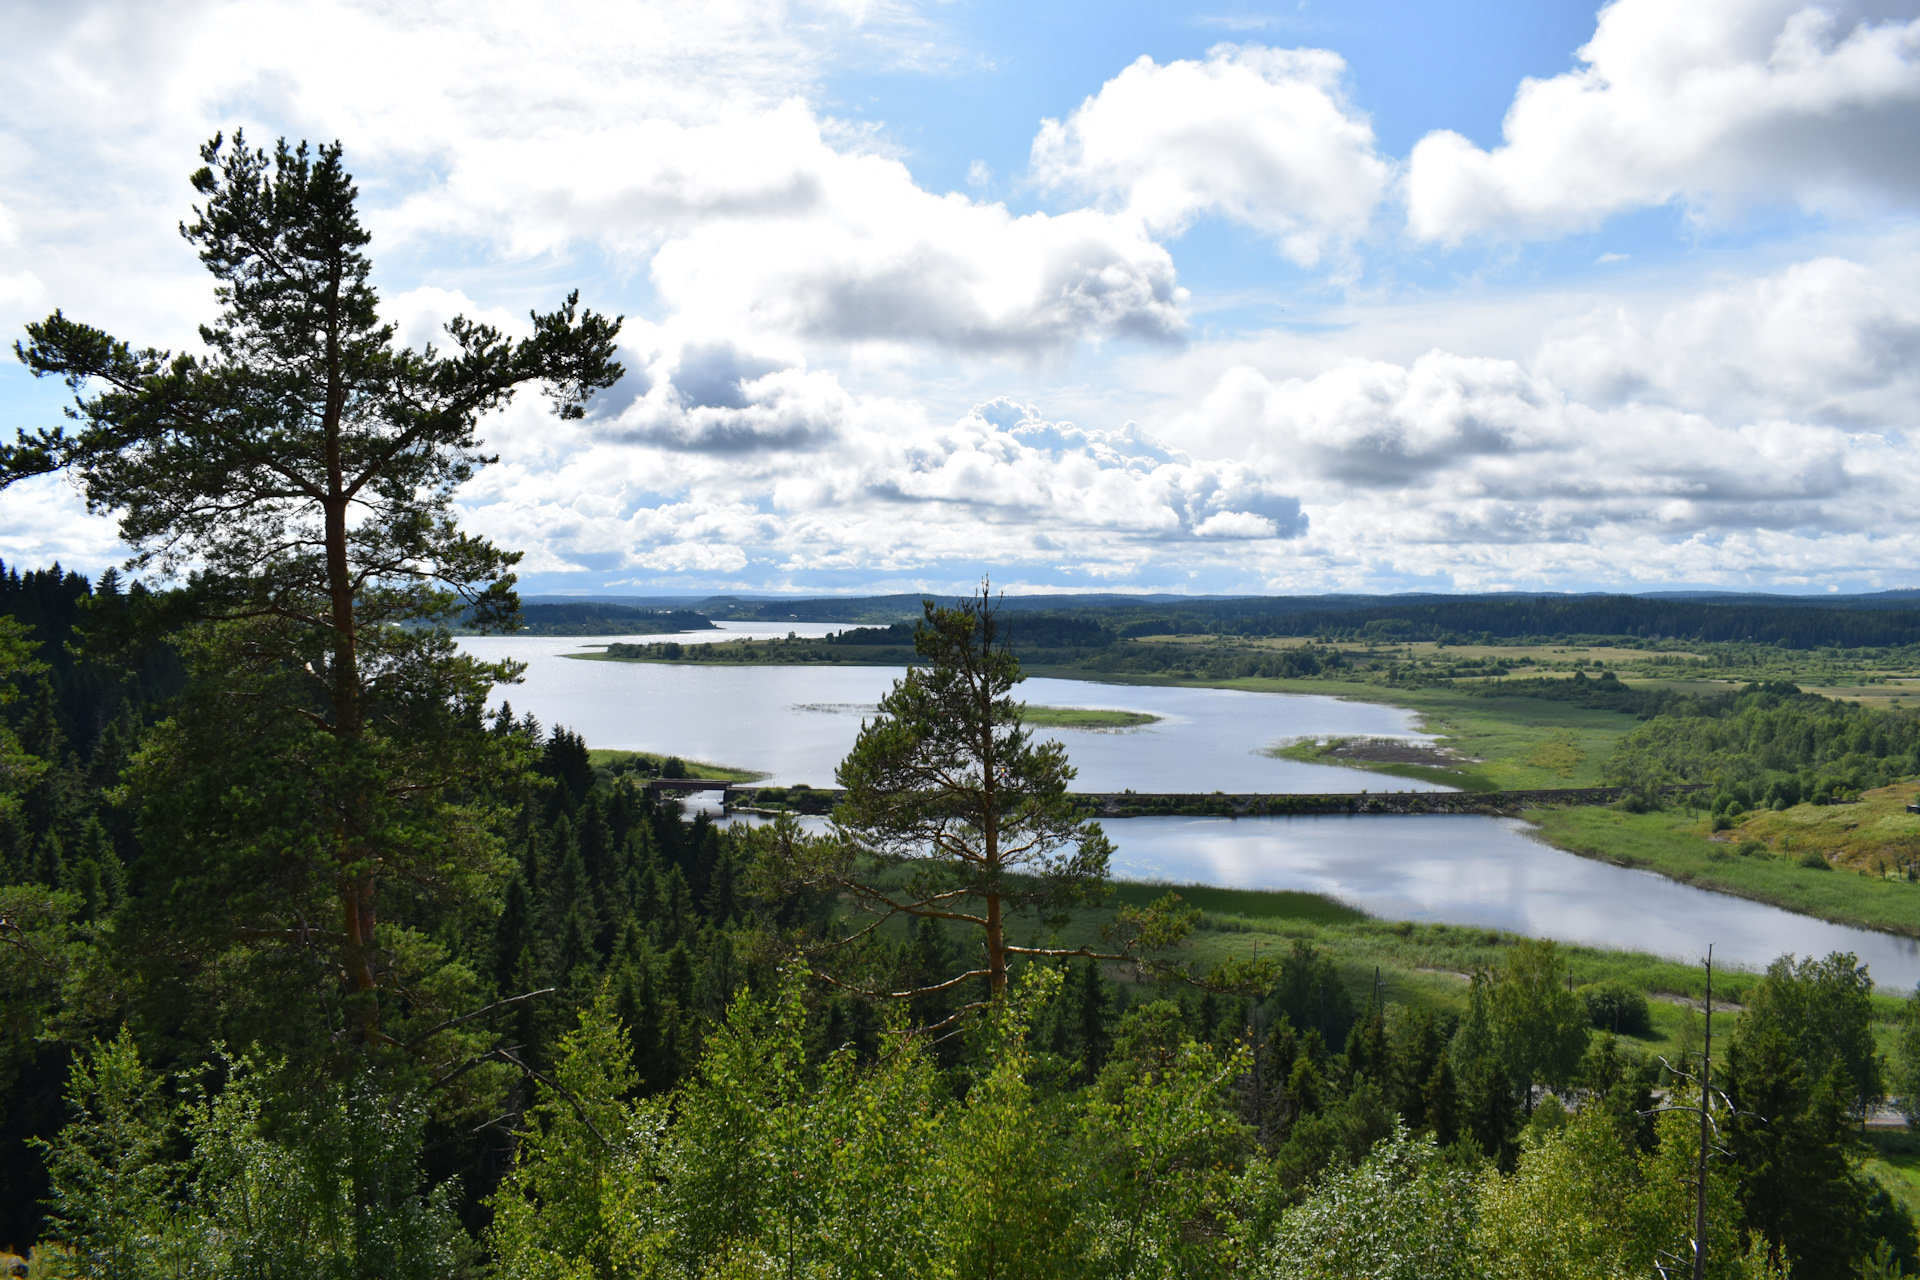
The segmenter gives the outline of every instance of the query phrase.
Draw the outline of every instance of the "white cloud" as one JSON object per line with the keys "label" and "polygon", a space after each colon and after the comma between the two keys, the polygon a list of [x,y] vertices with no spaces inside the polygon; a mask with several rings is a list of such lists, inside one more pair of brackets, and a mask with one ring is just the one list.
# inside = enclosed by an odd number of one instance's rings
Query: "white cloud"
{"label": "white cloud", "polygon": [[[1183,332],[1185,291],[1178,286],[1171,256],[1129,219],[1092,210],[1012,216],[1003,205],[929,193],[915,183],[904,165],[889,157],[835,151],[824,143],[809,111],[795,103],[744,124],[741,132],[778,151],[799,175],[780,187],[792,197],[715,211],[659,247],[651,267],[658,289],[690,328],[709,333],[754,333],[858,343],[922,343],[953,352],[1052,352],[1088,338],[1127,335],[1165,341]],[[704,155],[727,158],[727,141],[717,137],[697,144]]]}
{"label": "white cloud", "polygon": [[1252,472],[1299,495],[1309,523],[1306,536],[1265,560],[1273,583],[1351,580],[1356,585],[1434,576],[1456,587],[1676,581],[1804,584],[1825,574],[1903,583],[1920,538],[1904,514],[1920,501],[1920,448],[1906,435],[1919,386],[1910,352],[1920,351],[1920,325],[1857,263],[1816,259],[1766,278],[1726,285],[1640,316],[1616,307],[1555,328],[1528,360],[1462,356],[1440,348],[1405,363],[1353,358],[1312,376],[1272,377],[1249,365],[1231,368],[1162,434],[1198,455],[1239,457]]}
{"label": "white cloud", "polygon": [[1616,0],[1601,11],[1595,36],[1579,51],[1584,67],[1549,79],[1523,81],[1504,124],[1504,144],[1486,152],[1450,130],[1428,134],[1412,151],[1406,182],[1409,228],[1417,239],[1454,243],[1475,235],[1533,236],[1590,228],[1616,212],[1682,201],[1703,215],[1726,215],[1753,201],[1784,201],[1809,209],[1853,211],[1920,192],[1912,146],[1920,133],[1920,18],[1875,20],[1871,7],[1854,2],[1812,7],[1799,0]]}
{"label": "white cloud", "polygon": [[[1230,589],[1814,579],[1834,571],[1911,581],[1920,310],[1910,241],[1858,262],[1823,254],[1762,278],[1657,285],[1674,296],[1634,298],[1650,277],[1617,268],[1602,295],[1454,293],[1349,301],[1324,324],[1250,333],[1230,317],[1196,340],[1166,240],[1207,215],[1257,228],[1297,262],[1352,261],[1393,168],[1342,91],[1342,65],[1331,53],[1223,47],[1200,60],[1128,66],[1033,143],[1033,177],[1092,206],[1027,216],[980,197],[995,180],[982,164],[972,198],[923,188],[881,129],[821,115],[818,85],[849,57],[914,62],[913,15],[879,7],[579,2],[567,14],[496,0],[397,7],[351,0],[182,0],[167,4],[13,5],[0,72],[0,318],[14,324],[56,305],[139,341],[182,343],[211,311],[210,283],[176,235],[195,144],[223,125],[347,140],[400,340],[419,345],[458,311],[510,330],[577,280],[595,307],[646,311],[622,333],[628,378],[579,422],[555,423],[530,395],[485,431],[504,460],[462,493],[476,529],[527,552],[529,572],[693,586],[962,581],[981,565],[1031,581]],[[1484,153],[1437,135],[1422,143],[1406,190],[1416,232],[1437,240],[1587,225],[1618,209],[1677,199],[1713,215],[1760,198],[1842,209],[1909,190],[1914,29],[1843,10],[1826,29],[1788,3],[1658,7],[1624,0],[1606,9],[1583,71],[1523,89],[1503,147]],[[83,516],[70,490],[44,481],[4,495],[0,542],[9,559],[107,563],[112,530]],[[1087,346],[1130,334],[1158,345],[1089,358]]]}
{"label": "white cloud", "polygon": [[382,297],[380,309],[382,320],[395,326],[394,342],[401,347],[423,350],[429,345],[445,351],[449,345],[444,326],[456,316],[490,325],[510,337],[525,337],[532,328],[525,314],[513,314],[504,309],[482,307],[462,291],[430,286],[421,286],[414,289]]}
{"label": "white cloud", "polygon": [[[583,245],[597,245],[625,272],[648,271],[682,329],[720,336],[927,346],[939,351],[1056,355],[1083,340],[1130,334],[1163,341],[1184,331],[1183,299],[1169,254],[1133,220],[1092,210],[1014,216],[1002,205],[923,190],[873,129],[821,118],[805,99],[827,54],[858,36],[865,57],[912,20],[883,6],[575,4],[561,21],[540,7],[498,2],[394,9],[345,1],[240,0],[166,6],[84,4],[61,16],[40,12],[0,58],[10,92],[0,110],[0,193],[21,229],[21,251],[51,265],[43,280],[65,304],[107,324],[191,340],[190,315],[207,286],[170,230],[185,211],[195,146],[218,129],[245,123],[257,144],[273,132],[345,140],[380,255],[436,256],[449,248],[549,272]],[[36,305],[38,281],[0,267],[0,307]]]}
{"label": "white cloud", "polygon": [[1342,89],[1344,61],[1332,52],[1220,45],[1202,62],[1180,60],[1162,66],[1143,56],[1082,103],[1064,123],[1048,119],[1032,145],[1032,170],[1042,185],[1105,197],[1158,233],[1179,233],[1201,214],[1220,214],[1272,235],[1290,259],[1307,266],[1364,231],[1389,178],[1390,166],[1375,151],[1371,126],[1345,99]]}
{"label": "white cloud", "polygon": [[[865,577],[930,571],[955,562],[1047,566],[1070,560],[1080,572],[1128,576],[1170,551],[1208,561],[1244,557],[1246,546],[1298,537],[1305,528],[1298,502],[1281,486],[1239,463],[1196,461],[1160,443],[1136,426],[1106,433],[1044,418],[1032,407],[1006,398],[982,404],[949,424],[931,423],[917,405],[848,394],[827,375],[787,369],[731,382],[727,405],[693,405],[666,379],[616,418],[555,427],[517,406],[492,435],[504,461],[480,476],[463,494],[471,526],[510,545],[537,547],[528,570],[676,574],[749,572],[747,580],[843,570]],[[831,439],[831,449],[753,437],[759,422],[797,416]],[[655,367],[669,369],[677,358],[668,353]]]}
{"label": "white cloud", "polygon": [[1911,429],[1920,399],[1920,311],[1911,292],[1880,270],[1840,258],[1822,258],[1789,267],[1774,275],[1711,289],[1644,315],[1625,305],[1606,306],[1552,327],[1540,346],[1534,365],[1571,393],[1594,404],[1657,403],[1715,415],[1786,415],[1810,421],[1896,430]]}
{"label": "white cloud", "polygon": [[112,523],[87,514],[81,493],[63,477],[44,476],[17,483],[0,494],[0,557],[15,569],[44,567],[55,561],[86,572],[95,572],[126,557]]}

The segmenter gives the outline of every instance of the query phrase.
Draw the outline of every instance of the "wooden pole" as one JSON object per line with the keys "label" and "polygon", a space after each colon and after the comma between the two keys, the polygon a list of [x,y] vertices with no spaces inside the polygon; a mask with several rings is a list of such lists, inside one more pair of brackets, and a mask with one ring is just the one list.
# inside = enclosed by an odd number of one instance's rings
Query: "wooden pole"
{"label": "wooden pole", "polygon": [[1711,1082],[1712,947],[1710,943],[1705,962],[1706,979],[1704,1044],[1702,1054],[1700,1114],[1700,1144],[1697,1170],[1693,1280],[1705,1280],[1708,1157],[1710,1150],[1710,1126],[1709,1109]]}

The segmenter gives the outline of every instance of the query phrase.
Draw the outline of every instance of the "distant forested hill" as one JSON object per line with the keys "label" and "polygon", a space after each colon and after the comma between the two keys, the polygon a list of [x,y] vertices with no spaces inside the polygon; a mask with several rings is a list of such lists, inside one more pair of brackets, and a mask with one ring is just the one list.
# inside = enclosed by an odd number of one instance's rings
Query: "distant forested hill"
{"label": "distant forested hill", "polygon": [[706,615],[686,609],[643,608],[600,602],[530,604],[522,606],[523,634],[555,636],[618,635],[652,635],[718,629]]}
{"label": "distant forested hill", "polygon": [[[1352,596],[1205,598],[1102,596],[1009,596],[1005,602],[1010,625],[1054,631],[1077,619],[1077,635],[1054,642],[1095,648],[1116,638],[1171,634],[1217,634],[1251,636],[1311,636],[1325,639],[1438,640],[1481,641],[1615,637],[1776,644],[1792,649],[1882,647],[1920,643],[1920,613],[1915,592],[1893,592],[1802,602],[1794,597],[1757,595],[1698,598],[1612,595]],[[873,623],[917,618],[922,596],[896,596],[765,601],[718,597],[693,607],[712,616],[743,619]]]}

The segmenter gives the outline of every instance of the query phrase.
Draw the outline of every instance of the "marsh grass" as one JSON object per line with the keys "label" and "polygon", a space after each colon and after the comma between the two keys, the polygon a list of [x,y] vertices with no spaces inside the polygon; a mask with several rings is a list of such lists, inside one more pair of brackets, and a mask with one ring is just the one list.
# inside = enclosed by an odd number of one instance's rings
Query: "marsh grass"
{"label": "marsh grass", "polygon": [[1040,706],[1028,704],[1024,710],[1024,718],[1027,725],[1044,728],[1064,728],[1098,730],[1119,730],[1139,727],[1159,722],[1163,717],[1145,712],[1111,709]]}

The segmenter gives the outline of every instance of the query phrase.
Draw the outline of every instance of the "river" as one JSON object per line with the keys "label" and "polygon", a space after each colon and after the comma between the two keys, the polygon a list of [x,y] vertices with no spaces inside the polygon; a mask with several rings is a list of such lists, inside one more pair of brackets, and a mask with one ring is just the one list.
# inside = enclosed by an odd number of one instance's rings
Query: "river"
{"label": "river", "polygon": [[[1712,942],[1717,961],[1755,969],[1788,951],[1804,955],[1848,949],[1868,964],[1882,988],[1911,989],[1920,979],[1920,942],[1837,925],[1562,852],[1532,838],[1524,822],[1481,817],[1428,815],[1233,819],[1143,818],[1107,822],[1118,877],[1251,888],[1300,889],[1326,894],[1381,918],[1453,922],[1693,960]],[[468,650],[486,658],[515,657],[528,664],[524,684],[503,691],[518,711],[581,733],[591,746],[662,752],[763,771],[773,782],[827,785],[867,714],[900,673],[896,667],[637,665],[574,660],[594,639],[497,637],[462,640]],[[1306,736],[1420,737],[1413,712],[1316,696],[1033,679],[1020,687],[1030,704],[1139,710],[1163,719],[1126,731],[1048,730],[1066,744],[1084,790],[1317,792],[1374,789],[1436,790],[1434,785],[1279,759],[1264,753],[1275,744]],[[729,626],[722,631],[675,636],[681,643],[824,633],[838,628],[816,624]]]}

